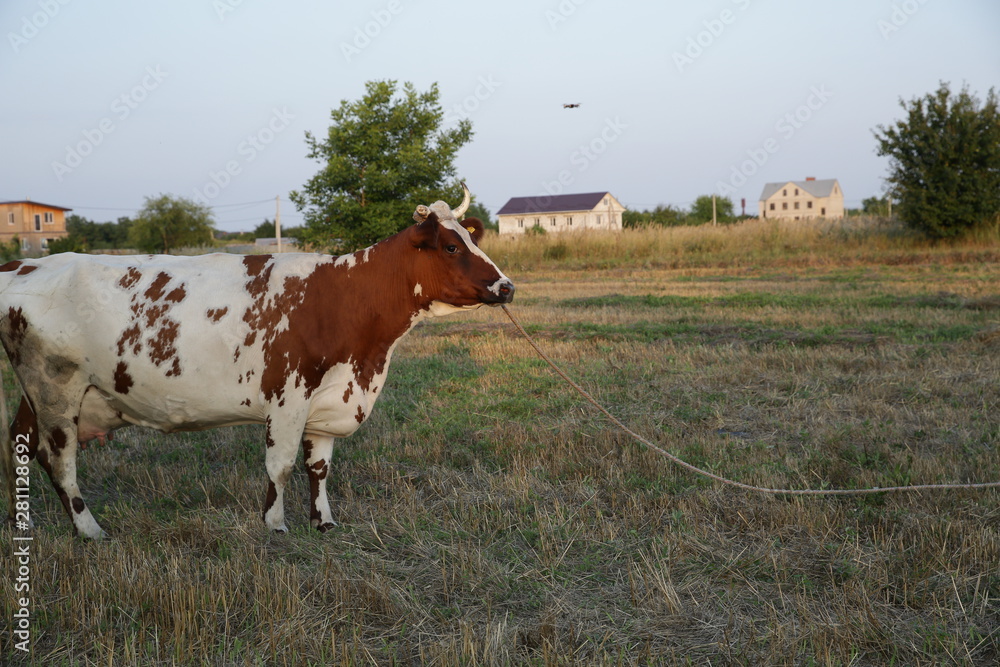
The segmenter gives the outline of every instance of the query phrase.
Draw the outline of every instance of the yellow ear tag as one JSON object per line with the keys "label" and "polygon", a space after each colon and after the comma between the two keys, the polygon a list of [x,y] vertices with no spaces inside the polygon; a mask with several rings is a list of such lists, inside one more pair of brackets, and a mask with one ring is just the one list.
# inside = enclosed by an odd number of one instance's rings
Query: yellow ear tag
{"label": "yellow ear tag", "polygon": [[467,229],[470,234],[475,232],[475,228],[470,226],[471,227],[467,227]]}

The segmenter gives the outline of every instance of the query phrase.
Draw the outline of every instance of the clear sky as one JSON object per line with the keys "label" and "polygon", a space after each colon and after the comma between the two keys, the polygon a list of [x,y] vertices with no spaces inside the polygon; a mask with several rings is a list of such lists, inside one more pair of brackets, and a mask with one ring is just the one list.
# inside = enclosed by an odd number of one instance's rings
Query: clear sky
{"label": "clear sky", "polygon": [[169,192],[211,204],[220,230],[250,229],[274,212],[274,198],[280,195],[282,220],[288,226],[302,221],[287,197],[321,167],[306,157],[305,131],[325,136],[331,109],[362,96],[366,80],[410,81],[421,91],[438,82],[447,124],[470,117],[476,135],[457,157],[458,173],[493,214],[512,196],[609,190],[631,209],[667,204],[685,208],[700,194],[726,194],[753,214],[765,182],[819,178],[839,178],[849,208],[880,191],[888,162],[876,155],[872,128],[903,117],[898,102],[927,94],[947,80],[955,91],[965,84],[981,97],[1000,82],[1000,3],[995,0],[716,0],[696,2],[621,0],[512,0],[493,2],[426,0],[291,1],[237,0],[177,0],[169,2],[54,0],[4,0],[0,5],[0,80],[4,94],[0,106],[0,200],[29,199],[64,206],[98,222],[133,214],[147,197]]}

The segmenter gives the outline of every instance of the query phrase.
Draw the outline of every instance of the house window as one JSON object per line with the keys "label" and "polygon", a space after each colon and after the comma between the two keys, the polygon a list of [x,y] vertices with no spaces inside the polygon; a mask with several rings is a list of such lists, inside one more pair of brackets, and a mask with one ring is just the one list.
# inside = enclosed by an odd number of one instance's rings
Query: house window
{"label": "house window", "polygon": [[808,209],[812,209],[813,207],[813,203],[812,201],[808,201],[807,203],[806,201],[806,208]]}
{"label": "house window", "polygon": [[10,225],[14,225],[15,223],[15,216],[13,212],[8,212],[7,218],[9,226]]}
{"label": "house window", "polygon": [[519,228],[523,228],[524,222],[523,218],[518,218],[517,220],[518,226]]}
{"label": "house window", "polygon": [[41,231],[41,217],[39,214],[35,214],[34,217],[34,223],[35,231]]}
{"label": "house window", "polygon": [[44,215],[44,222],[47,224],[53,224],[54,222],[54,217],[52,212],[45,212]]}
{"label": "house window", "polygon": [[782,205],[782,210],[787,210],[788,206],[787,202],[783,202]]}
{"label": "house window", "polygon": [[555,227],[556,223],[556,219],[555,217],[551,217],[550,220],[550,226]]}
{"label": "house window", "polygon": [[29,241],[27,237],[21,239],[21,251],[24,252],[28,252],[30,249],[30,245]]}
{"label": "house window", "polygon": [[775,205],[774,203],[770,203],[769,206],[770,210],[775,210]]}
{"label": "house window", "polygon": [[600,214],[599,213],[596,217],[596,221],[597,225],[601,225],[603,222],[602,215]]}
{"label": "house window", "polygon": [[821,207],[821,215],[824,216],[826,215],[826,210],[824,206],[822,209]]}
{"label": "house window", "polygon": [[782,196],[787,196],[787,189],[783,189],[782,194]]}
{"label": "house window", "polygon": [[798,188],[795,188],[794,193],[795,196],[797,196],[799,195],[799,191]]}
{"label": "house window", "polygon": [[567,226],[572,226],[573,222],[573,220],[572,216],[567,216],[566,221],[567,219]]}
{"label": "house window", "polygon": [[541,218],[537,217],[535,218],[534,219],[534,225],[536,226],[540,226],[540,219]]}
{"label": "house window", "polygon": [[606,198],[604,198],[603,203],[604,206],[608,206],[609,204],[609,200],[606,196]]}
{"label": "house window", "polygon": [[796,202],[798,201],[794,202],[794,209],[798,210],[800,208],[799,203],[800,202]]}
{"label": "house window", "polygon": [[40,246],[43,251],[47,251],[49,247],[49,239],[42,238],[41,241]]}

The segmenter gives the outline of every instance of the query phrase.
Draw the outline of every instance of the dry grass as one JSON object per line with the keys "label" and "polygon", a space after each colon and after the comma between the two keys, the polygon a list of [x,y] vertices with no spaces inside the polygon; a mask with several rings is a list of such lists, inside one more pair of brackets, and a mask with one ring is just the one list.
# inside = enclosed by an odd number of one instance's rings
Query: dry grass
{"label": "dry grass", "polygon": [[[99,544],[78,541],[42,474],[33,469],[35,529],[32,567],[33,663],[43,665],[637,664],[790,665],[994,665],[1000,658],[1000,494],[991,491],[816,499],[755,496],[693,478],[614,431],[553,377],[496,310],[424,324],[402,344],[379,409],[358,435],[342,444],[329,484],[340,528],[323,536],[308,530],[306,475],[297,473],[286,495],[290,535],[267,535],[258,516],[264,490],[262,435],[251,427],[178,437],[128,429],[106,449],[87,448],[80,459],[83,491],[113,540]],[[750,229],[743,229],[746,257],[732,263],[726,249],[670,256],[670,238],[644,259],[508,256],[518,295],[515,311],[557,361],[623,419],[681,457],[735,479],[774,486],[853,487],[919,482],[1000,480],[1000,270],[990,243],[904,249],[877,235],[850,251],[801,247],[786,234],[787,251],[759,255]],[[14,592],[8,584],[0,597],[0,624],[12,617]],[[624,236],[591,241],[640,248],[653,242]],[[6,633],[2,656],[19,660]],[[10,531],[0,534],[0,550],[11,553]],[[704,228],[706,244],[722,232]]]}

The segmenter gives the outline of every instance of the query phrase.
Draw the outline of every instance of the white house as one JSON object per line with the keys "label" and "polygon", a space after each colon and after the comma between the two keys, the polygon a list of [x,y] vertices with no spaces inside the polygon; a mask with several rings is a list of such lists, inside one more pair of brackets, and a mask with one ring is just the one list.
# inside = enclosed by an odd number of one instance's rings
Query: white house
{"label": "white house", "polygon": [[536,225],[548,232],[554,232],[591,229],[618,230],[622,229],[622,213],[626,208],[612,195],[606,191],[589,193],[557,195],[542,195],[531,197],[513,197],[497,212],[499,234],[523,234]]}
{"label": "white house", "polygon": [[842,190],[837,179],[826,179],[818,180],[809,176],[803,181],[794,181],[767,183],[764,187],[758,204],[759,218],[783,218],[800,219],[818,217],[839,218],[844,216],[844,199]]}

